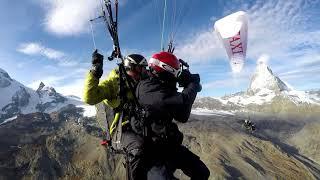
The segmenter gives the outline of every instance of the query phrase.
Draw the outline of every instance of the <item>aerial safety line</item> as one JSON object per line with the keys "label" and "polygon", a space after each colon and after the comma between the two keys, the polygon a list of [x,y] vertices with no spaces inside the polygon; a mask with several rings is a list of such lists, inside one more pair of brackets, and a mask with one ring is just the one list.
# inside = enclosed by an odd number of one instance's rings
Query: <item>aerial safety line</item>
{"label": "aerial safety line", "polygon": [[175,41],[177,37],[176,37],[183,23],[183,20],[186,19],[186,14],[191,11],[192,7],[191,7],[194,2],[194,0],[181,0],[183,1],[173,0],[168,1],[166,0],[152,0],[153,6],[155,10],[154,13],[156,18],[159,18],[158,21],[160,29],[159,32],[160,43],[160,47],[161,51],[166,49],[166,44],[168,44],[168,50],[173,51],[176,43]]}
{"label": "aerial safety line", "polygon": [[185,21],[183,20],[185,20],[185,16],[191,12],[193,3],[196,1],[193,0],[189,0],[189,2],[187,2],[183,3],[181,8],[179,10],[177,17],[177,21],[175,23],[175,27],[173,33],[172,31],[173,36],[172,34],[172,40],[174,40],[181,27]]}
{"label": "aerial safety line", "polygon": [[176,18],[177,12],[176,14],[177,10],[177,0],[173,0],[172,9],[173,16],[172,14],[171,18],[172,16],[171,21],[171,31],[170,38],[170,42],[173,42],[174,38],[173,34],[176,22]]}
{"label": "aerial safety line", "polygon": [[163,44],[164,29],[166,16],[167,2],[167,0],[164,0],[164,4],[163,17],[162,28],[161,43],[161,49],[163,50],[164,49]]}
{"label": "aerial safety line", "polygon": [[90,20],[90,22],[91,34],[94,47],[94,49],[97,49],[95,40],[93,28],[92,24],[92,20]]}
{"label": "aerial safety line", "polygon": [[153,8],[154,8],[154,12],[158,27],[159,33],[160,48],[161,50],[161,40],[162,24],[162,11],[160,7],[160,3],[161,5],[160,1],[162,2],[162,0],[156,0],[152,0]]}

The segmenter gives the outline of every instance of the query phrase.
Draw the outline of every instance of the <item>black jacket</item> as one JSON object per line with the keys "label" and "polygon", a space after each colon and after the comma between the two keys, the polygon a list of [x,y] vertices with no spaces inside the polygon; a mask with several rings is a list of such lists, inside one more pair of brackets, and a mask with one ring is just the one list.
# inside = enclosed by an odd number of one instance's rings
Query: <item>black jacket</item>
{"label": "black jacket", "polygon": [[140,81],[136,89],[136,95],[139,102],[146,111],[147,116],[145,120],[145,124],[150,128],[153,134],[161,138],[170,138],[170,136],[177,136],[171,133],[178,133],[178,132],[182,135],[179,131],[176,124],[171,121],[174,119],[180,122],[186,122],[190,115],[192,105],[196,97],[198,88],[199,88],[199,83],[190,83],[181,93],[177,91],[175,85],[166,84],[160,81],[154,77],[150,77],[150,78]]}

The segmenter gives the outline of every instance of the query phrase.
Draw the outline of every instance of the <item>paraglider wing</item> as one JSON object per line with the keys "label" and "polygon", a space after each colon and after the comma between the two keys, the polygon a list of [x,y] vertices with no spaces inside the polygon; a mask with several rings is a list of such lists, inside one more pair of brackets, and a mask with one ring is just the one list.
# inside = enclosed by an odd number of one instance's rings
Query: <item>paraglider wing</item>
{"label": "paraglider wing", "polygon": [[229,58],[231,67],[233,72],[240,72],[243,68],[246,55],[247,45],[248,23],[248,19],[246,13],[242,11],[241,11],[234,13],[223,18],[215,22],[214,27],[215,30],[218,36],[218,37],[223,44],[225,48]]}

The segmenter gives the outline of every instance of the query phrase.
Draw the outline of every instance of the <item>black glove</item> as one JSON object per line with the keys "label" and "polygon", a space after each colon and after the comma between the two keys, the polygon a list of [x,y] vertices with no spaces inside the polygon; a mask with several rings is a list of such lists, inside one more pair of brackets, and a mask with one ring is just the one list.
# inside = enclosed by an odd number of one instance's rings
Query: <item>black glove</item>
{"label": "black glove", "polygon": [[191,82],[198,83],[200,83],[200,75],[198,74],[191,74]]}
{"label": "black glove", "polygon": [[180,87],[187,87],[191,82],[198,83],[199,85],[200,81],[200,75],[198,74],[192,74],[188,71],[190,70],[184,69],[181,73],[179,77],[178,78],[178,82]]}
{"label": "black glove", "polygon": [[99,51],[97,49],[93,52],[92,57],[92,64],[97,64],[98,63],[103,64],[103,62],[104,56],[97,52]]}
{"label": "black glove", "polygon": [[187,87],[192,80],[192,76],[190,72],[188,71],[190,70],[185,69],[183,70],[182,71],[178,78],[178,83],[180,87]]}
{"label": "black glove", "polygon": [[191,74],[191,81],[197,84],[198,88],[197,86],[197,92],[200,92],[202,89],[202,85],[200,83],[200,75],[198,74]]}
{"label": "black glove", "polygon": [[103,62],[104,56],[97,52],[97,50],[95,50],[92,55],[92,66],[91,70],[90,70],[95,77],[99,79],[99,77],[100,79],[103,73]]}

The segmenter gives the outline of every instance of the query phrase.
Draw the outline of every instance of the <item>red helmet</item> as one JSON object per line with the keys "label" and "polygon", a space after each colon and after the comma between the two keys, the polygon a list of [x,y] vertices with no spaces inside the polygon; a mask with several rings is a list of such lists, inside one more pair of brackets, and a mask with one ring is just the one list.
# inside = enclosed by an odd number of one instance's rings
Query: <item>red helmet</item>
{"label": "red helmet", "polygon": [[167,72],[171,74],[175,77],[178,77],[181,71],[181,66],[179,61],[176,56],[171,53],[167,52],[161,52],[154,54],[150,59],[148,63],[148,64],[151,70],[152,68],[153,73],[160,74],[164,73],[162,72]]}

